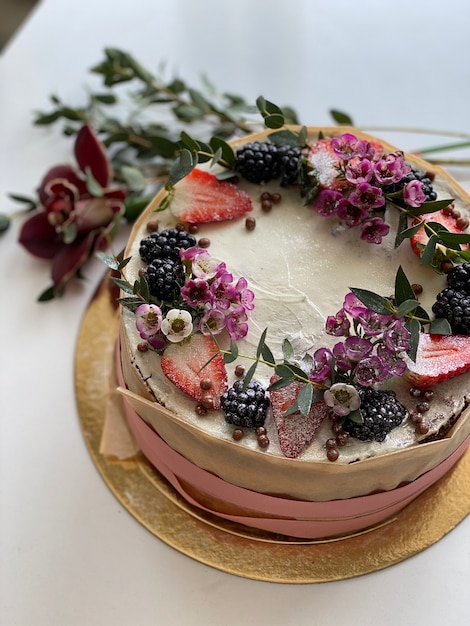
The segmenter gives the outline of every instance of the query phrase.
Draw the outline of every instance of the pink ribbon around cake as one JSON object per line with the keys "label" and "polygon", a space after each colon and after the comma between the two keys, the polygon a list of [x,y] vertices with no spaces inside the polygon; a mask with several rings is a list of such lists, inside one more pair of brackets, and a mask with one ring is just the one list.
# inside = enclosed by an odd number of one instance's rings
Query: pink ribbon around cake
{"label": "pink ribbon around cake", "polygon": [[[273,533],[306,539],[325,538],[353,533],[378,524],[397,513],[445,474],[457,462],[470,444],[470,436],[443,462],[413,481],[390,491],[380,492],[348,499],[316,502],[296,500],[258,493],[229,483],[215,475],[195,465],[170,447],[134,410],[124,399],[124,406],[129,426],[143,454],[189,504],[221,518]],[[185,484],[191,486],[198,492],[215,499],[242,509],[250,509],[250,514],[237,515],[215,510],[200,502],[189,492]],[[118,378],[121,385],[125,386],[118,357]]]}

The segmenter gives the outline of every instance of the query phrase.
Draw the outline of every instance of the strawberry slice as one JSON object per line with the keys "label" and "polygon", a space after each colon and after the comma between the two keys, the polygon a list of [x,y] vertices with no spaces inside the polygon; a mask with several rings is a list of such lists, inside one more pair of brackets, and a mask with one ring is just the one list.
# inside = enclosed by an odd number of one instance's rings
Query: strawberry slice
{"label": "strawberry slice", "polygon": [[[456,224],[458,219],[444,209],[433,213],[422,215],[414,219],[411,226],[416,225],[422,221],[429,222],[437,222],[445,227],[450,232],[460,234],[466,232]],[[410,239],[410,241],[413,251],[420,257],[423,249],[429,240],[428,236],[423,225]],[[468,244],[463,244],[461,249],[468,249]]]}
{"label": "strawberry slice", "polygon": [[180,221],[191,224],[195,224],[235,219],[242,216],[253,208],[251,199],[248,194],[231,183],[219,180],[212,174],[206,171],[194,168],[189,174],[175,185],[174,194],[170,206],[171,211]]}
{"label": "strawberry slice", "polygon": [[[313,440],[321,424],[330,411],[323,401],[313,403],[309,413],[306,417],[298,411],[287,416],[283,415],[296,399],[303,383],[295,381],[287,386],[270,392],[270,397],[274,421],[277,428],[281,452],[288,458],[297,458]],[[276,375],[271,378],[271,384],[280,378]]]}
{"label": "strawberry slice", "polygon": [[212,338],[201,334],[194,334],[186,341],[169,345],[165,350],[161,358],[161,368],[166,377],[180,390],[202,404],[207,408],[212,408],[216,409],[220,407],[220,397],[227,388],[227,374],[222,355],[217,352],[217,348]]}
{"label": "strawberry slice", "polygon": [[458,335],[440,335],[421,333],[419,337],[418,349],[415,363],[408,359],[408,369],[404,375],[405,379],[417,388],[428,388],[464,373],[470,370],[470,336]]}

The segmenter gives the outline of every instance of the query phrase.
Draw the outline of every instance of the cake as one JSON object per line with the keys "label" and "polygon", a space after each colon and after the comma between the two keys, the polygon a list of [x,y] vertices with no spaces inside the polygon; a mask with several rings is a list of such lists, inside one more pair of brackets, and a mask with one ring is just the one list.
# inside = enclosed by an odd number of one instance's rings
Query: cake
{"label": "cake", "polygon": [[[144,455],[191,505],[231,521],[262,530],[300,538],[323,538],[361,531],[389,519],[449,470],[470,443],[470,422],[467,405],[470,388],[470,328],[467,235],[470,198],[445,171],[353,128],[288,128],[269,130],[236,140],[229,146],[210,143],[214,158],[181,162],[134,226],[120,266],[121,308],[118,373],[129,424]],[[199,153],[210,151],[208,146],[197,144]]]}

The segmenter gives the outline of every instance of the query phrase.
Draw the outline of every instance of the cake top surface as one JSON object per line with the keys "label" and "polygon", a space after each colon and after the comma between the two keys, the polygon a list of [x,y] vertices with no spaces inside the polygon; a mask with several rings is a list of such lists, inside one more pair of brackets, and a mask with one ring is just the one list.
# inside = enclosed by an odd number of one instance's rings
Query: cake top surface
{"label": "cake top surface", "polygon": [[[462,412],[467,400],[462,390],[462,377],[452,378],[412,398],[409,383],[402,376],[407,366],[412,370],[421,327],[433,333],[453,333],[444,318],[436,322],[431,312],[437,296],[446,288],[446,276],[439,270],[443,261],[465,263],[465,252],[455,250],[465,243],[464,228],[457,228],[460,244],[437,233],[435,241],[412,224],[428,220],[435,231],[443,209],[454,223],[457,209],[464,217],[470,213],[466,195],[439,167],[426,177],[429,165],[353,129],[289,130],[302,140],[290,156],[297,162],[296,175],[304,162],[304,172],[293,182],[283,180],[287,172],[278,170],[273,180],[250,181],[240,162],[247,143],[274,143],[270,132],[238,141],[238,166],[244,173],[230,191],[228,203],[218,197],[217,217],[213,219],[213,177],[226,171],[218,165],[203,164],[159,194],[134,229],[125,256],[128,260],[122,271],[129,286],[140,280],[148,262],[141,258],[141,241],[149,238],[149,224],[157,220],[160,234],[183,223],[196,233],[198,242],[181,253],[186,273],[173,303],[148,294],[140,319],[135,312],[138,302],[134,292],[124,298],[135,303],[123,311],[125,334],[138,372],[159,403],[193,427],[230,442],[259,450],[259,437],[246,435],[241,443],[233,441],[235,423],[228,423],[223,410],[195,411],[195,396],[183,392],[178,380],[182,368],[179,349],[201,335],[215,341],[225,356],[228,388],[240,379],[238,365],[264,389],[271,388],[272,410],[264,425],[269,446],[262,450],[266,454],[323,462],[332,447],[332,424],[339,423],[340,436],[351,426],[335,460],[345,463],[400,450],[436,434]],[[359,406],[387,404],[390,396],[371,395],[366,389],[396,393],[396,404],[403,407],[397,425],[375,439],[364,441],[355,436],[355,425],[365,422]],[[157,333],[147,325],[150,305],[159,307]],[[219,297],[217,316],[207,302],[209,289]],[[203,191],[205,210],[190,205]],[[203,354],[207,344],[195,339],[196,350]],[[424,419],[412,419],[420,402]],[[152,348],[141,351],[143,337]],[[200,172],[212,178],[201,183]],[[293,415],[286,415],[286,397]],[[146,269],[146,282],[155,281]],[[356,140],[356,154],[348,153]],[[396,245],[399,232],[405,240]],[[431,320],[422,321],[426,311]],[[389,411],[397,412],[393,401]]]}

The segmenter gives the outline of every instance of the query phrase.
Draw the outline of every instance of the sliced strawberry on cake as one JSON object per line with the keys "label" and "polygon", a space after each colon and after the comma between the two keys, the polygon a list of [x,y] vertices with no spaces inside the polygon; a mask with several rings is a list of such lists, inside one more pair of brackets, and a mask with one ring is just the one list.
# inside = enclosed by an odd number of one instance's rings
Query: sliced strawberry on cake
{"label": "sliced strawberry on cake", "polygon": [[[463,234],[468,226],[468,220],[455,215],[452,209],[448,208],[432,213],[419,216],[413,220],[412,226],[418,225],[421,222],[437,222],[446,228],[450,233]],[[410,239],[411,246],[416,255],[421,256],[423,250],[429,240],[424,224]],[[463,244],[461,249],[469,249],[469,244]]]}
{"label": "sliced strawberry on cake", "polygon": [[248,194],[231,183],[219,180],[212,173],[196,168],[189,174],[175,185],[174,192],[170,205],[170,209],[177,219],[184,223],[193,224],[231,220],[242,216],[253,209],[251,198]]}
{"label": "sliced strawberry on cake", "polygon": [[216,409],[220,407],[220,398],[227,388],[227,374],[223,359],[211,337],[200,334],[195,334],[183,342],[169,345],[165,350],[161,358],[161,367],[164,374],[178,389],[193,398],[205,408],[212,408]]}
{"label": "sliced strawberry on cake", "polygon": [[[303,383],[295,381],[286,386],[270,392],[270,397],[274,422],[277,429],[280,447],[284,456],[291,458],[297,458],[313,440],[324,419],[328,416],[329,410],[326,404],[322,401],[313,403],[308,415],[304,415],[299,411],[285,416],[286,412],[296,400]],[[279,377],[274,375],[269,382],[274,383]]]}
{"label": "sliced strawberry on cake", "polygon": [[443,335],[420,333],[416,361],[407,360],[408,369],[404,376],[412,385],[418,388],[428,388],[464,373],[470,370],[470,336],[460,335]]}

